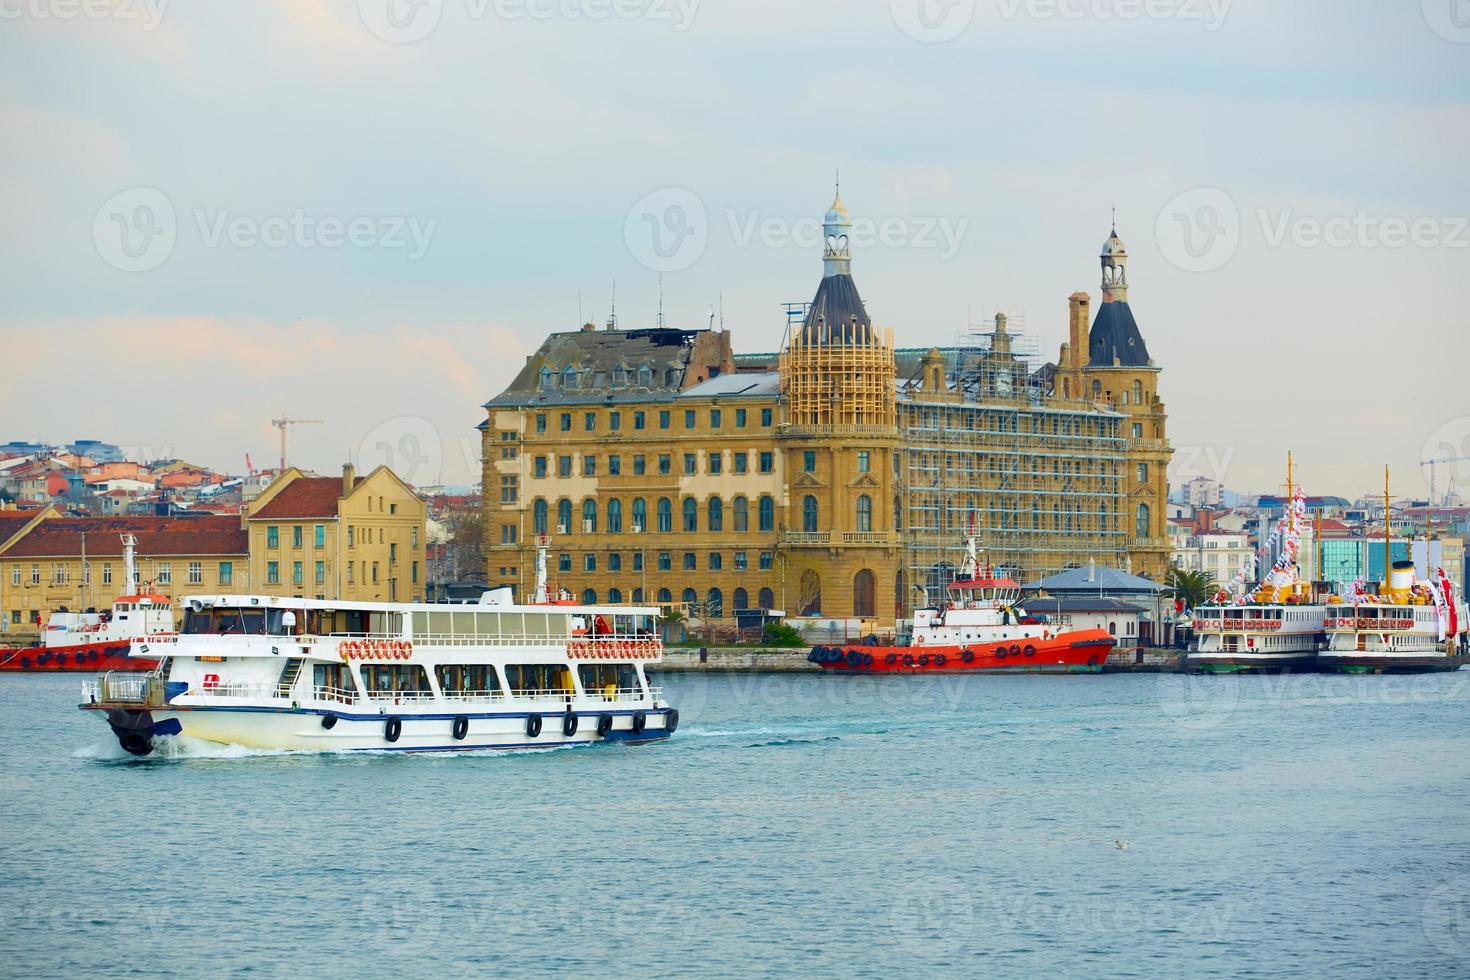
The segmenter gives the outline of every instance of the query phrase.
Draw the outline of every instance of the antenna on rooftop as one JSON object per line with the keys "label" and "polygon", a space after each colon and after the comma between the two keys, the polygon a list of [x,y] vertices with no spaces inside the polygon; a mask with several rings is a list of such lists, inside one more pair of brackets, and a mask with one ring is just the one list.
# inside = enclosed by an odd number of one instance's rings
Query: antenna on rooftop
{"label": "antenna on rooftop", "polygon": [[612,281],[612,294],[610,312],[607,322],[607,330],[617,330],[616,301],[616,281],[614,277]]}
{"label": "antenna on rooftop", "polygon": [[722,333],[724,330],[723,303],[723,292],[721,289],[718,294],[719,300],[719,326]]}
{"label": "antenna on rooftop", "polygon": [[658,302],[657,324],[658,328],[663,329],[666,325],[664,310],[663,277],[662,273],[659,273],[658,278],[659,297]]}

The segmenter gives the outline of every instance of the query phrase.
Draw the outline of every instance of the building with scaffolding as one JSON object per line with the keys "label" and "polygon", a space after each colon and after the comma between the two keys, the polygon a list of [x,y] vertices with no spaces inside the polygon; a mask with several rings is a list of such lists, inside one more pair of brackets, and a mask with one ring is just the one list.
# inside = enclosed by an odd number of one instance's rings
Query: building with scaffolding
{"label": "building with scaffolding", "polygon": [[1018,318],[999,314],[942,348],[895,348],[892,331],[873,324],[851,275],[851,220],[839,197],[824,217],[824,273],[812,302],[788,305],[788,327],[780,354],[736,355],[728,332],[703,330],[592,328],[550,336],[506,390],[484,405],[484,531],[490,581],[512,586],[529,581],[538,540],[549,543],[556,582],[586,601],[680,604],[701,620],[726,620],[742,608],[779,608],[794,616],[860,619],[884,626],[908,614],[925,591],[950,580],[972,533],[989,565],[1025,582],[1089,563],[1161,578],[1168,564],[1165,412],[1157,393],[1157,374],[1126,301],[1126,252],[1114,231],[1102,250],[1104,304],[1089,331],[1087,294],[1070,297],[1068,335],[1055,364],[1046,361]]}

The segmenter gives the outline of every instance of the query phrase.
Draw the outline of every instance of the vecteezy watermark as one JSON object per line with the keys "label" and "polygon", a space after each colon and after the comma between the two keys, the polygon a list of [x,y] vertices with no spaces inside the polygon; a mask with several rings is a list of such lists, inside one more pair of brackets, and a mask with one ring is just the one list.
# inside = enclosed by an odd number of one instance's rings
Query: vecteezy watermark
{"label": "vecteezy watermark", "polygon": [[[944,261],[952,260],[959,252],[969,227],[969,217],[925,216],[890,216],[876,219],[864,217],[853,218],[847,235],[849,244],[858,249],[872,248],[932,250]],[[725,216],[734,244],[743,249],[755,244],[772,249],[791,247],[813,250],[823,245],[825,232],[821,219],[813,216],[792,219],[755,210],[741,212],[734,209],[726,209]]]}
{"label": "vecteezy watermark", "polygon": [[138,21],[142,31],[149,32],[156,30],[161,23],[169,0],[0,0],[0,20],[74,21],[79,20],[104,21]]}
{"label": "vecteezy watermark", "polygon": [[1470,961],[1470,875],[1439,881],[1427,894],[1422,912],[1422,921],[1425,938],[1436,950],[1450,957]]}
{"label": "vecteezy watermark", "polygon": [[681,187],[669,187],[656,190],[639,199],[627,212],[624,227],[624,239],[630,252],[639,263],[654,272],[667,273],[681,271],[694,265],[704,253],[709,240],[709,225],[708,214],[702,199],[692,191]]}
{"label": "vecteezy watermark", "polygon": [[167,261],[174,249],[177,236],[177,220],[173,204],[164,193],[152,187],[134,187],[118,193],[104,202],[94,215],[92,233],[94,245],[102,258],[117,269],[127,272],[141,272],[155,269]]}
{"label": "vecteezy watermark", "polygon": [[1261,209],[1257,214],[1266,244],[1273,249],[1289,244],[1304,249],[1323,247],[1339,249],[1358,248],[1362,249],[1443,248],[1470,249],[1470,216],[1379,216],[1361,208],[1351,215],[1342,214],[1325,217],[1300,214],[1289,208],[1276,213]]}
{"label": "vecteezy watermark", "polygon": [[[316,215],[298,207],[288,213],[262,216],[239,214],[227,208],[212,209],[194,208],[190,213],[201,244],[206,248],[333,249],[345,248],[402,251],[411,262],[422,258],[430,244],[439,219],[405,215]],[[162,191],[151,187],[133,187],[113,195],[98,208],[92,223],[93,244],[104,261],[123,272],[143,272],[159,268],[173,254],[179,235],[178,215],[172,201]]]}
{"label": "vecteezy watermark", "polygon": [[443,459],[443,445],[438,430],[429,420],[415,416],[399,416],[380,423],[363,436],[354,455],[354,464],[359,473],[365,474],[381,465],[387,466],[406,482],[421,486],[438,484],[442,481]]}
{"label": "vecteezy watermark", "polygon": [[1010,21],[1021,17],[1033,20],[1086,20],[1130,22],[1141,20],[1170,20],[1202,23],[1207,32],[1217,32],[1224,24],[1233,0],[995,0],[1002,17]]}
{"label": "vecteezy watermark", "polygon": [[972,22],[975,14],[975,0],[889,0],[890,13],[895,24],[906,36],[923,43],[940,43],[952,40],[964,32]]}
{"label": "vecteezy watermark", "polygon": [[1241,236],[1241,223],[1239,209],[1229,194],[1216,187],[1199,187],[1180,193],[1163,207],[1156,222],[1156,239],[1162,253],[1170,263],[1187,272],[1208,272],[1220,269],[1232,259],[1239,247]]}
{"label": "vecteezy watermark", "polygon": [[1167,467],[1167,476],[1170,486],[1181,486],[1196,478],[1203,477],[1223,486],[1227,481],[1228,471],[1238,448],[1234,445],[1218,446],[1177,445]]}
{"label": "vecteezy watermark", "polygon": [[[668,22],[676,33],[683,33],[692,26],[701,0],[462,0],[465,16],[472,21],[481,21],[491,16],[503,21],[601,21],[610,20]],[[434,31],[444,18],[444,0],[358,0],[358,12],[363,25],[375,36],[390,43],[407,44],[422,40]]]}
{"label": "vecteezy watermark", "polygon": [[1463,486],[1470,485],[1470,416],[1461,416],[1448,420],[1435,429],[1426,439],[1421,450],[1420,461],[1431,484],[1432,494],[1437,498],[1429,502],[1437,507],[1445,496]]}
{"label": "vecteezy watermark", "polygon": [[1424,18],[1434,32],[1447,40],[1457,43],[1470,44],[1470,0],[1422,0],[1422,7]]}

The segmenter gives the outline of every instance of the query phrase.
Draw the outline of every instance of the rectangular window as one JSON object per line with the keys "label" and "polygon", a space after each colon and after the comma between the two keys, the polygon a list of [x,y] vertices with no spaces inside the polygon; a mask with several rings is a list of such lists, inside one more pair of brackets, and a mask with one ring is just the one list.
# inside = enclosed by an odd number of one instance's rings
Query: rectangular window
{"label": "rectangular window", "polygon": [[314,544],[315,548],[320,549],[324,548],[325,544],[325,526],[320,524],[314,525]]}
{"label": "rectangular window", "polygon": [[355,545],[355,526],[348,526],[347,531],[347,546],[352,549]]}
{"label": "rectangular window", "polygon": [[769,451],[761,451],[759,458],[759,472],[763,474],[769,474],[773,472],[773,453]]}
{"label": "rectangular window", "polygon": [[748,472],[748,453],[744,451],[740,451],[733,454],[732,458],[733,472],[736,474],[744,474]]}
{"label": "rectangular window", "polygon": [[621,427],[621,413],[618,411],[610,411],[609,416],[609,429],[612,431],[619,431]]}
{"label": "rectangular window", "polygon": [[103,584],[111,584],[113,579],[112,565],[109,563],[103,565],[102,572],[102,580]]}
{"label": "rectangular window", "polygon": [[1137,463],[1137,482],[1142,483],[1146,483],[1149,478],[1149,468],[1148,463],[1144,462]]}
{"label": "rectangular window", "polygon": [[1132,428],[1132,437],[1135,439],[1143,439],[1143,425],[1140,423],[1133,423]]}
{"label": "rectangular window", "polygon": [[535,478],[545,478],[547,475],[547,460],[545,456],[538,456],[534,458],[533,469],[533,474]]}
{"label": "rectangular window", "polygon": [[31,585],[39,585],[41,576],[40,568],[40,564],[31,564]]}
{"label": "rectangular window", "polygon": [[592,477],[597,475],[597,465],[596,456],[592,455],[586,455],[583,461],[583,472],[584,476]]}
{"label": "rectangular window", "polygon": [[188,584],[193,585],[199,585],[203,583],[202,562],[198,561],[190,561],[187,567]]}
{"label": "rectangular window", "polygon": [[696,414],[695,410],[685,410],[684,415],[684,429],[691,430],[696,427]]}
{"label": "rectangular window", "polygon": [[266,530],[266,542],[267,548],[274,549],[279,547],[279,528],[276,526],[268,526]]}
{"label": "rectangular window", "polygon": [[857,454],[857,472],[862,473],[869,473],[871,469],[870,451],[859,451]]}
{"label": "rectangular window", "polygon": [[535,430],[539,433],[545,433],[547,430],[547,415],[543,413],[538,413],[536,416]]}
{"label": "rectangular window", "polygon": [[659,428],[666,430],[670,428],[671,420],[671,413],[667,410],[661,410],[659,413]]}
{"label": "rectangular window", "polygon": [[671,560],[671,554],[668,552],[660,552],[657,557],[657,567],[659,571],[670,571],[672,567]]}
{"label": "rectangular window", "polygon": [[721,428],[722,420],[722,410],[715,408],[710,410],[710,424],[712,429],[717,429]]}
{"label": "rectangular window", "polygon": [[325,562],[319,560],[314,563],[314,581],[316,585],[323,585],[325,582]]}
{"label": "rectangular window", "polygon": [[558,570],[561,572],[572,572],[572,559],[570,554],[563,553],[558,556]]}
{"label": "rectangular window", "polygon": [[572,419],[571,413],[561,413],[559,420],[559,429],[563,432],[570,432]]}
{"label": "rectangular window", "polygon": [[759,555],[759,569],[763,571],[770,571],[773,567],[773,552],[767,551],[762,551]]}
{"label": "rectangular window", "polygon": [[764,427],[769,427],[772,425],[773,417],[773,411],[769,408],[763,408],[761,411],[761,425]]}
{"label": "rectangular window", "polygon": [[815,472],[816,466],[816,451],[812,450],[805,450],[803,453],[803,468],[804,472],[809,473]]}
{"label": "rectangular window", "polygon": [[558,459],[558,475],[562,478],[570,478],[572,474],[572,456],[560,456]]}
{"label": "rectangular window", "polygon": [[742,408],[735,409],[735,424],[737,428],[742,428],[746,427],[747,421],[747,410]]}
{"label": "rectangular window", "polygon": [[296,549],[303,547],[303,527],[299,525],[292,527],[292,547]]}
{"label": "rectangular window", "polygon": [[293,561],[292,578],[293,585],[298,586],[303,585],[303,562],[299,561]]}
{"label": "rectangular window", "polygon": [[611,454],[608,460],[608,475],[613,476],[617,476],[621,475],[621,463],[619,455]]}
{"label": "rectangular window", "polygon": [[621,554],[614,552],[607,555],[607,568],[609,572],[618,572],[622,570]]}
{"label": "rectangular window", "polygon": [[379,580],[379,563],[375,560],[371,565],[371,580],[372,584],[377,584]]}
{"label": "rectangular window", "polygon": [[734,569],[742,571],[747,570],[748,566],[748,562],[747,553],[743,551],[736,551],[733,556]]}
{"label": "rectangular window", "polygon": [[646,459],[644,455],[639,454],[634,456],[633,461],[633,471],[634,475],[639,476],[645,475],[646,467]]}
{"label": "rectangular window", "polygon": [[669,475],[671,471],[671,454],[660,454],[658,458],[658,471],[660,475]]}
{"label": "rectangular window", "polygon": [[719,552],[710,552],[708,558],[708,568],[712,571],[718,571],[722,569],[722,554]]}
{"label": "rectangular window", "polygon": [[172,574],[171,563],[167,562],[160,562],[157,567],[157,580],[159,584],[166,585],[172,584]]}
{"label": "rectangular window", "polygon": [[355,584],[355,563],[350,561],[346,563],[347,583],[350,584]]}
{"label": "rectangular window", "polygon": [[21,569],[19,565],[17,565],[12,568],[11,582],[13,587],[19,587],[21,584]]}
{"label": "rectangular window", "polygon": [[683,554],[683,561],[682,566],[684,570],[696,570],[697,566],[697,558],[695,553],[691,552],[687,552]]}
{"label": "rectangular window", "polygon": [[268,561],[266,565],[266,579],[268,584],[279,584],[280,580],[279,569],[279,563],[276,561]]}
{"label": "rectangular window", "polygon": [[596,420],[597,416],[595,412],[586,412],[584,415],[584,431],[591,432],[596,430]]}
{"label": "rectangular window", "polygon": [[517,540],[517,526],[512,524],[508,524],[501,527],[501,544],[514,544]]}
{"label": "rectangular window", "polygon": [[[415,561],[411,563],[411,580],[412,584],[417,584],[419,581],[419,563]],[[512,569],[512,573],[514,573],[515,569]]]}
{"label": "rectangular window", "polygon": [[512,476],[501,476],[501,490],[500,499],[502,504],[516,503],[518,496],[518,477]]}
{"label": "rectangular window", "polygon": [[646,413],[640,410],[634,412],[634,430],[641,430],[645,429],[646,421]]}
{"label": "rectangular window", "polygon": [[717,475],[722,473],[722,454],[718,451],[711,451],[708,455],[708,472],[713,475]]}
{"label": "rectangular window", "polygon": [[584,571],[589,572],[595,572],[597,568],[597,561],[595,553],[589,553],[584,554]]}
{"label": "rectangular window", "polygon": [[417,527],[413,527],[411,530],[411,547],[416,550],[419,545],[419,531]]}
{"label": "rectangular window", "polygon": [[233,562],[223,561],[218,564],[218,581],[221,586],[233,585]]}
{"label": "rectangular window", "polygon": [[692,453],[686,453],[683,457],[683,461],[684,467],[683,471],[685,475],[695,475],[697,471],[696,455]]}
{"label": "rectangular window", "polygon": [[641,572],[644,567],[644,557],[642,552],[637,552],[632,555],[632,571]]}

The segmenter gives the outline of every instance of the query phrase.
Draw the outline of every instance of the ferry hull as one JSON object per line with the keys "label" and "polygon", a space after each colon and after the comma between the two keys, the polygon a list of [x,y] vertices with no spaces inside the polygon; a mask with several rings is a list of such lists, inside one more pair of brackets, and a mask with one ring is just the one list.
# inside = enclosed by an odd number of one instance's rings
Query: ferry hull
{"label": "ferry hull", "polygon": [[1318,655],[1318,668],[1329,671],[1344,673],[1424,673],[1450,671],[1456,670],[1470,662],[1470,655],[1450,655],[1429,651],[1397,655],[1351,652],[1324,652]]}
{"label": "ferry hull", "polygon": [[[639,744],[665,740],[673,735],[678,725],[678,712],[670,708],[599,710],[578,710],[576,732],[564,735],[565,711],[554,711],[489,714],[366,714],[309,709],[202,707],[175,707],[144,709],[124,706],[84,704],[82,709],[102,711],[122,747],[133,755],[150,755],[159,737],[179,735],[225,746],[238,746],[258,750],[332,753],[358,751],[405,751],[410,752],[544,749],[612,742]],[[612,727],[604,735],[598,735],[599,719],[609,715]],[[455,739],[456,718],[466,719],[464,738]],[[532,714],[542,719],[538,735],[529,735]],[[389,741],[390,718],[398,720],[397,738]],[[635,731],[635,716],[643,715],[643,730]]]}
{"label": "ferry hull", "polygon": [[1065,633],[1046,639],[1030,638],[1004,642],[988,641],[963,645],[927,646],[868,646],[856,645],[814,648],[808,659],[829,672],[845,674],[878,674],[895,675],[982,673],[1099,673],[1117,640],[1104,630],[1084,630]]}
{"label": "ferry hull", "polygon": [[1317,665],[1317,654],[1311,651],[1275,654],[1253,654],[1210,652],[1203,653],[1189,652],[1184,659],[1184,669],[1189,672],[1226,674],[1233,673],[1276,673],[1314,670]]}
{"label": "ferry hull", "polygon": [[65,672],[97,673],[115,670],[122,671],[147,671],[155,668],[159,661],[128,656],[131,641],[122,640],[101,643],[56,647],[0,648],[0,672],[44,673]]}

